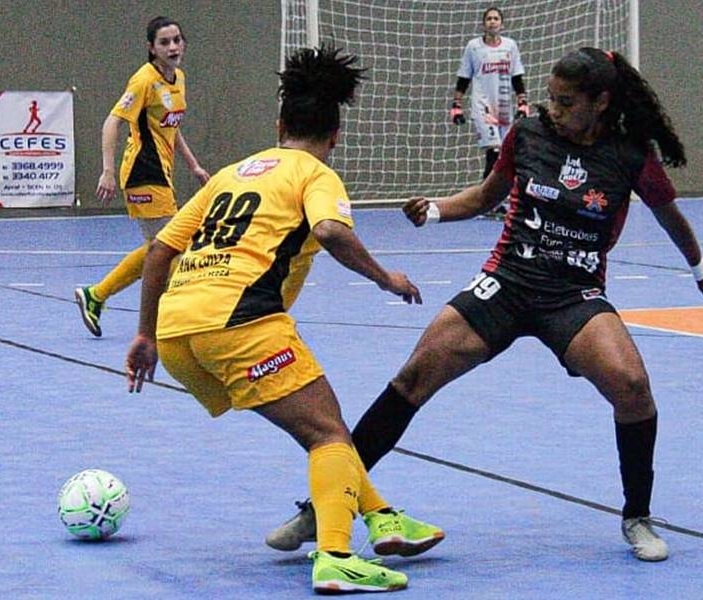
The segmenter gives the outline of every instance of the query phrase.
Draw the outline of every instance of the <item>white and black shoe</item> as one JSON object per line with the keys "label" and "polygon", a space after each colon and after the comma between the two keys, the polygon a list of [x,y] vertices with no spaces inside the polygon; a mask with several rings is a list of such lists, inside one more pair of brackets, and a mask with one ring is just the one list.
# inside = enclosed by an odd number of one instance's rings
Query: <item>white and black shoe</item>
{"label": "white and black shoe", "polygon": [[282,551],[293,551],[298,549],[304,542],[316,542],[316,522],[315,511],[309,499],[304,501],[296,501],[296,505],[300,510],[295,516],[274,530],[266,537],[265,541],[267,545],[274,549]]}
{"label": "white and black shoe", "polygon": [[652,525],[652,520],[648,517],[636,517],[623,520],[621,529],[624,539],[631,545],[633,553],[638,560],[653,562],[667,560],[669,552],[667,543],[654,532]]}

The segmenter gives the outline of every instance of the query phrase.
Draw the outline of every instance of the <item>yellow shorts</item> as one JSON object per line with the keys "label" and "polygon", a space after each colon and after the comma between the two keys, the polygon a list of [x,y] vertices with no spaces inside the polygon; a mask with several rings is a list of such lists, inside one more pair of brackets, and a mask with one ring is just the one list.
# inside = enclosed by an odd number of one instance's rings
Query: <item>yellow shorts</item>
{"label": "yellow shorts", "polygon": [[151,219],[163,217],[170,217],[176,214],[178,209],[173,188],[165,186],[145,185],[124,189],[124,196],[129,217],[134,219],[138,218],[147,219]]}
{"label": "yellow shorts", "polygon": [[297,333],[294,320],[287,313],[279,313],[233,328],[158,340],[159,357],[166,370],[176,379],[216,418],[231,408],[237,410],[248,409],[283,398],[301,389],[325,374],[310,350]]}

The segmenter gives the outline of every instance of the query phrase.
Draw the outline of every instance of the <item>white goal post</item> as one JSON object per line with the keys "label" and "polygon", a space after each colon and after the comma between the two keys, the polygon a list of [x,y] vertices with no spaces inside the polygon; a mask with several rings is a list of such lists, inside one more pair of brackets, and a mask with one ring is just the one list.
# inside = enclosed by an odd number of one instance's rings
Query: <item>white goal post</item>
{"label": "white goal post", "polygon": [[[458,127],[449,121],[448,112],[462,51],[469,39],[481,35],[481,15],[490,3],[471,0],[282,0],[281,60],[294,49],[330,41],[359,56],[361,65],[368,68],[368,79],[361,84],[355,106],[344,109],[340,143],[329,160],[344,180],[354,204],[393,204],[412,195],[439,196],[454,192],[480,179],[483,165],[470,124]],[[570,50],[586,45],[622,52],[636,67],[639,62],[638,0],[524,0],[495,3],[505,15],[504,34],[517,40],[526,70],[525,83],[531,104],[544,102],[546,79],[553,63]]]}

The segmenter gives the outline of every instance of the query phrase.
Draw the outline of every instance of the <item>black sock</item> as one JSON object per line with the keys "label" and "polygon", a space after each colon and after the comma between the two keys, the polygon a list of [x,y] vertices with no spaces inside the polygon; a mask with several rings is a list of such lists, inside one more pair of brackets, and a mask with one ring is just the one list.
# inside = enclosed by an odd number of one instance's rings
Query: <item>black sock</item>
{"label": "black sock", "polygon": [[646,517],[650,515],[650,504],[653,482],[653,458],[657,426],[657,414],[644,421],[628,424],[615,423],[616,429],[616,437],[625,502],[623,510],[623,518]]}
{"label": "black sock", "polygon": [[359,421],[352,432],[352,439],[362,461],[368,471],[386,454],[393,448],[402,436],[416,412],[419,408],[409,403],[390,383],[364,414]]}

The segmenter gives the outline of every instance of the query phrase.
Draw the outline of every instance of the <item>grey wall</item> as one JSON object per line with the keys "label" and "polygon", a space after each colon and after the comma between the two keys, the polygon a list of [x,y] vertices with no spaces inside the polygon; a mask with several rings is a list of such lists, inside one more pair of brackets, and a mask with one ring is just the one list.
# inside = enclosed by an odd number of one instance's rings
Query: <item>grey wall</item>
{"label": "grey wall", "polygon": [[693,0],[640,0],[640,43],[641,47],[640,70],[656,91],[667,110],[686,148],[689,162],[685,169],[670,170],[670,174],[681,196],[703,196],[703,1]]}
{"label": "grey wall", "polygon": [[[97,205],[92,195],[101,169],[100,131],[103,120],[121,94],[129,76],[146,60],[145,25],[156,14],[165,14],[181,22],[189,43],[184,68],[187,72],[189,109],[182,131],[204,167],[212,171],[260,147],[275,143],[274,129],[280,24],[280,0],[197,0],[90,2],[62,0],[1,0],[0,5],[0,88],[7,90],[58,90],[76,86],[75,111],[77,186],[84,208]],[[681,196],[703,194],[703,135],[701,103],[703,96],[703,70],[699,64],[703,53],[703,3],[698,0],[640,0],[641,70],[660,95],[684,141],[689,154],[689,168],[671,173]],[[177,166],[177,187],[180,201],[185,199],[198,187],[181,161]]]}
{"label": "grey wall", "polygon": [[[74,101],[76,145],[77,191],[84,207],[97,204],[93,194],[101,169],[100,134],[103,121],[122,93],[129,76],[147,60],[146,25],[153,16],[168,15],[181,23],[188,42],[184,68],[187,77],[188,111],[182,131],[202,165],[213,172],[233,159],[275,142],[276,92],[280,33],[280,2],[276,0],[213,1],[164,0],[73,1],[67,0],[0,0],[0,90],[62,90],[76,85]],[[186,200],[197,188],[197,182],[177,158],[176,183],[179,200]],[[121,207],[123,201],[116,199],[113,204]]]}

